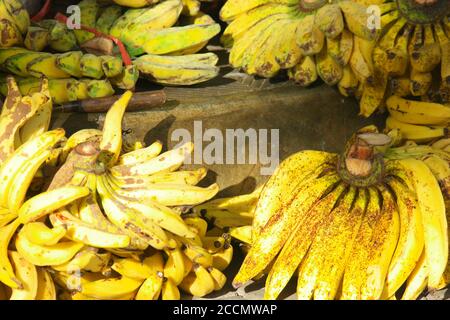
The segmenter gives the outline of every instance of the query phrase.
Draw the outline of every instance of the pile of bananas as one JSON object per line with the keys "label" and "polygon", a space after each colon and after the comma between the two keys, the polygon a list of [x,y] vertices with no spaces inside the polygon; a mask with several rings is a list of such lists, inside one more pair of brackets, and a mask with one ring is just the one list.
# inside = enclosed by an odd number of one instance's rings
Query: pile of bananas
{"label": "pile of bananas", "polygon": [[193,145],[189,143],[161,154],[162,146],[158,141],[145,148],[139,141],[124,143],[122,135],[122,118],[132,94],[129,90],[114,104],[106,115],[103,130],[87,129],[76,132],[66,140],[64,129],[47,130],[52,106],[47,80],[43,78],[39,92],[23,97],[13,78],[8,76],[8,94],[1,113],[0,170],[1,183],[0,188],[0,299],[180,299],[180,290],[188,294],[201,297],[221,288],[226,284],[226,277],[222,272],[232,260],[233,252],[229,235],[217,230],[208,230],[208,223],[202,218],[184,215],[187,209],[213,198],[219,189],[216,183],[204,188],[195,185],[206,176],[206,168],[190,171],[178,170],[193,150]]}
{"label": "pile of bananas", "polygon": [[[386,96],[393,94],[401,96],[411,95],[421,97],[428,93],[434,79],[438,88],[440,99],[448,101],[450,83],[449,42],[450,30],[448,1],[434,1],[425,8],[411,0],[348,0],[338,1],[312,0],[252,0],[248,1],[236,0],[228,0],[220,11],[221,19],[229,23],[222,37],[222,44],[230,49],[230,62],[235,68],[239,68],[250,74],[265,77],[274,77],[281,69],[287,69],[288,76],[302,86],[308,86],[320,78],[329,85],[337,85],[342,95],[347,96],[353,95],[360,99],[360,114],[368,118],[375,110],[384,108]],[[378,20],[374,11],[367,9],[371,5],[376,5],[381,15]],[[441,73],[433,77],[432,71],[440,67]]]}
{"label": "pile of bananas", "polygon": [[396,133],[380,134],[373,126],[362,129],[349,140],[345,152],[341,155],[317,151],[301,151],[291,156],[283,162],[262,189],[254,213],[252,226],[239,226],[236,238],[249,244],[248,253],[232,284],[237,287],[266,273],[265,299],[276,299],[295,273],[297,277],[297,297],[302,299],[416,299],[427,287],[431,290],[443,288],[449,283],[450,269],[448,265],[448,229],[446,212],[449,208],[450,156],[448,151],[449,139],[442,139],[431,145],[418,145],[411,143],[397,147]]}
{"label": "pile of bananas", "polygon": [[[116,4],[103,7],[95,0],[82,0],[79,4],[82,25],[96,30],[107,36],[113,36],[125,43],[129,54],[138,58],[127,64],[125,59],[119,55],[111,40],[85,30],[73,30],[68,28],[66,24],[57,20],[49,19],[30,24],[28,15],[19,1],[8,2],[4,0],[0,2],[0,10],[13,13],[8,21],[8,27],[14,21],[21,26],[15,41],[0,41],[0,71],[17,76],[20,89],[26,95],[37,92],[39,85],[39,77],[46,76],[50,81],[50,92],[54,102],[58,104],[90,98],[99,98],[113,95],[116,88],[128,90],[134,88],[139,76],[164,85],[191,85],[210,80],[218,75],[219,69],[216,65],[219,57],[212,53],[196,54],[206,46],[209,40],[220,32],[220,26],[209,16],[197,10],[193,15],[186,18],[184,26],[175,26],[187,4],[180,0],[169,0],[142,8],[125,10]],[[4,76],[0,79],[1,93],[6,96],[6,81]],[[84,49],[90,53],[84,53],[79,49]],[[27,17],[22,17],[22,10]],[[50,50],[57,53],[44,52]]]}

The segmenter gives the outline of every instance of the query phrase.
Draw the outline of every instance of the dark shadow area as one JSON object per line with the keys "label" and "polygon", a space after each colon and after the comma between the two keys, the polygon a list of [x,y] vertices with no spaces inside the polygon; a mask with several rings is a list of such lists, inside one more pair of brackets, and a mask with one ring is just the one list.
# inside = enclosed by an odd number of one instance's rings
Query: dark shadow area
{"label": "dark shadow area", "polygon": [[145,145],[149,145],[157,140],[160,140],[163,144],[163,152],[167,150],[168,144],[168,139],[169,131],[171,127],[176,120],[176,116],[170,115],[152,128],[147,132],[144,138]]}
{"label": "dark shadow area", "polygon": [[[63,124],[63,126],[62,126],[66,131],[66,136],[68,137],[72,135],[74,133],[82,129],[98,128],[98,123],[95,121],[89,121],[88,118],[88,114],[86,113],[72,113],[66,120]],[[52,122],[51,127],[53,127],[53,120]],[[52,119],[54,120],[55,118]]]}
{"label": "dark shadow area", "polygon": [[257,186],[256,179],[253,177],[247,177],[239,183],[231,186],[222,190],[217,194],[216,198],[221,198],[230,197],[243,194],[250,193],[255,190]]}

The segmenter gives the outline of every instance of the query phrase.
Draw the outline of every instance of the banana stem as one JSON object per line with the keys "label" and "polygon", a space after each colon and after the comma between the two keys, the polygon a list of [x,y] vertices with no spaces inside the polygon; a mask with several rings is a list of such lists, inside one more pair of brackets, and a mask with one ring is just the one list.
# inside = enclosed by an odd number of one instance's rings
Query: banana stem
{"label": "banana stem", "polygon": [[344,181],[354,186],[361,187],[367,187],[377,183],[381,180],[384,170],[383,155],[379,152],[380,146],[384,146],[390,143],[390,139],[387,135],[375,133],[371,134],[364,133],[366,134],[355,135],[350,141],[344,153],[340,158],[338,162],[338,172]]}

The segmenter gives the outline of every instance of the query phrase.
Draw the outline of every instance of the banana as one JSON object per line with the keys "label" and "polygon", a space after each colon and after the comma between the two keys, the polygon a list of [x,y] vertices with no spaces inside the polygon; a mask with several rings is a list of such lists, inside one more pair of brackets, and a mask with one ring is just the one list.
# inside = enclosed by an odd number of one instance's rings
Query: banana
{"label": "banana", "polygon": [[45,78],[41,80],[39,92],[40,92],[47,96],[48,100],[37,109],[33,117],[26,122],[20,131],[20,139],[22,144],[34,138],[43,133],[48,131],[50,124],[51,117],[53,105],[52,106],[51,92],[50,94],[49,83]]}
{"label": "banana", "polygon": [[290,20],[280,20],[275,27],[279,29],[267,28],[253,44],[250,52],[243,58],[242,65],[242,69],[248,74],[254,74],[268,78],[272,77],[280,70],[280,66],[275,59],[275,52],[277,45],[278,38],[277,34],[278,34],[277,30],[285,29]]}
{"label": "banana", "polygon": [[162,142],[158,140],[153,143],[149,146],[145,148],[143,148],[120,155],[117,163],[120,165],[130,165],[150,160],[154,158],[159,155],[162,149]]}
{"label": "banana", "polygon": [[[372,52],[372,49],[367,49],[368,48],[373,46],[371,45],[361,47],[363,41],[361,38],[354,36],[353,46],[353,50],[349,62],[349,64],[358,80],[361,84],[365,84],[367,82],[374,82],[374,73],[373,66],[371,61],[366,60],[367,54],[364,57],[362,50],[364,48],[366,48],[366,52]],[[366,41],[365,43],[373,44],[373,42]]]}
{"label": "banana", "polygon": [[314,15],[311,14],[305,17],[297,30],[297,43],[301,50],[303,55],[309,56],[314,55],[320,52],[324,46],[325,38],[324,33],[315,25],[314,20]]}
{"label": "banana", "polygon": [[215,268],[211,268],[208,270],[210,274],[214,281],[215,286],[214,290],[216,291],[220,290],[225,286],[227,278],[226,277],[221,271]]}
{"label": "banana", "polygon": [[409,95],[410,95],[410,79],[408,74],[402,77],[392,78],[390,82],[390,86],[392,96],[405,97]]}
{"label": "banana", "polygon": [[126,277],[144,281],[146,279],[156,274],[159,270],[155,270],[155,263],[160,261],[162,258],[159,252],[154,255],[154,256],[146,258],[142,261],[137,261],[133,259],[128,258],[122,259],[115,259],[113,264],[111,267],[113,270]]}
{"label": "banana", "polygon": [[417,299],[422,292],[426,289],[428,282],[428,275],[429,271],[427,266],[427,262],[426,255],[424,250],[421,255],[419,260],[416,265],[413,271],[407,280],[405,290],[402,296],[402,300],[413,300]]}
{"label": "banana", "polygon": [[411,70],[410,77],[410,91],[413,96],[417,96],[420,97],[424,95],[428,92],[431,87],[432,83],[432,74],[430,73],[424,73],[416,71],[414,68]]}
{"label": "banana", "polygon": [[397,205],[399,211],[400,223],[400,235],[395,253],[390,264],[389,270],[386,278],[386,282],[383,294],[384,297],[390,297],[398,290],[412,272],[416,264],[420,257],[424,247],[424,237],[421,212],[418,206],[413,190],[409,190],[404,184],[394,179],[389,181],[389,185],[395,193]]}
{"label": "banana", "polygon": [[300,62],[296,66],[292,68],[288,71],[289,78],[295,81],[299,85],[304,87],[308,86],[316,81],[318,77],[315,60],[313,56],[305,56],[300,58]]}
{"label": "banana", "polygon": [[29,51],[24,53],[20,53],[12,56],[5,60],[4,64],[4,68],[9,72],[14,74],[18,76],[25,77],[29,75],[29,72],[27,68],[28,64],[32,62],[33,60],[44,57],[52,57],[52,55],[48,53],[42,52],[35,52]]}
{"label": "banana", "polygon": [[450,84],[450,41],[448,37],[450,28],[447,29],[447,37],[439,22],[434,25],[434,29],[437,38],[439,42],[441,53],[441,77],[443,84],[449,86]]}
{"label": "banana", "polygon": [[18,289],[17,288],[13,289],[9,300],[35,300],[37,294],[38,286],[38,276],[37,271],[35,266],[29,262],[19,253],[15,251],[11,251],[8,253],[18,278],[22,284],[22,288]]}
{"label": "banana", "polygon": [[338,82],[338,87],[339,91],[342,95],[346,97],[353,96],[357,89],[358,85],[358,80],[350,67],[351,66],[346,65],[343,69],[342,79]]}
{"label": "banana", "polygon": [[83,53],[80,51],[70,51],[65,53],[59,54],[56,58],[56,64],[58,68],[67,73],[71,76],[78,78],[82,78],[81,63],[81,58],[83,57]]}
{"label": "banana", "polygon": [[417,30],[417,34],[412,36],[414,37],[411,42],[409,51],[410,55],[410,61],[412,68],[420,72],[430,72],[436,68],[440,61],[441,57],[441,53],[440,49],[439,42],[435,40],[433,30],[431,25],[425,25],[423,26],[416,26],[416,29],[423,28],[423,31]]}
{"label": "banana", "polygon": [[101,66],[102,64],[102,70],[106,77],[111,78],[118,76],[122,73],[123,69],[123,63],[121,59],[117,57],[104,55],[100,57],[102,61]]}
{"label": "banana", "polygon": [[50,41],[49,39],[50,35],[48,30],[40,27],[30,26],[28,29],[26,36],[24,40],[24,45],[28,50],[35,51],[37,52],[42,51],[48,46]]}
{"label": "banana", "polygon": [[[133,61],[142,76],[156,83],[171,85],[190,85],[207,81],[215,78],[218,74],[219,68],[208,63],[196,63],[191,61],[195,58],[190,56],[201,56],[201,54],[193,54],[195,55],[181,56],[162,56],[158,57],[151,55],[145,55]],[[166,63],[151,62],[156,58],[160,60],[166,60]]]}
{"label": "banana", "polygon": [[[310,244],[314,237],[317,230],[316,226],[319,222],[321,218],[325,218],[329,213],[345,189],[344,185],[341,184],[308,212],[306,216],[295,226],[295,232],[287,239],[285,244],[278,257],[275,261],[270,271],[266,281],[265,299],[276,299],[287,283],[305,255]],[[299,223],[304,220],[305,223]],[[310,217],[309,220],[304,218]]]}
{"label": "banana", "polygon": [[[351,187],[348,191],[345,191],[343,196],[339,202],[335,205],[335,209],[326,211],[326,214],[324,224],[320,227],[316,236],[312,242],[306,256],[300,264],[297,285],[297,297],[301,300],[308,300],[313,297],[318,300],[321,299],[332,299],[337,289],[335,283],[337,279],[328,279],[328,283],[326,282],[328,277],[320,274],[326,270],[337,273],[334,277],[339,277],[340,268],[339,264],[333,268],[333,271],[326,267],[327,259],[323,254],[327,247],[329,248],[325,239],[327,231],[323,231],[329,228],[329,232],[339,232],[339,227],[332,224],[337,220],[336,216],[346,214],[343,212],[349,212],[352,203],[355,196],[355,188]],[[351,234],[347,234],[348,240],[351,244]],[[341,259],[345,260],[345,252],[343,252]],[[359,216],[363,213],[360,212],[354,212]],[[353,232],[352,227],[347,232]],[[329,258],[335,259],[334,254]],[[342,229],[340,232],[342,232],[346,229]],[[346,232],[343,233],[345,238]],[[302,251],[302,255],[306,254]],[[294,262],[298,262],[297,258]],[[323,281],[322,283],[318,281]]]}
{"label": "banana", "polygon": [[106,214],[110,221],[114,223],[117,227],[130,232],[136,237],[144,241],[156,249],[163,249],[169,246],[169,240],[166,233],[156,224],[151,220],[143,218],[138,215],[136,215],[134,210],[127,208],[122,204],[114,200],[114,197],[108,189],[105,184],[102,177],[99,177],[97,186],[99,194],[101,198],[103,207]]}
{"label": "banana", "polygon": [[51,276],[48,271],[42,268],[37,268],[37,272],[38,284],[35,300],[56,300],[56,290],[55,285]]}
{"label": "banana", "polygon": [[438,181],[441,187],[441,189],[445,196],[448,196],[450,192],[450,185],[449,187],[450,179],[450,167],[448,162],[439,156],[435,155],[428,155],[422,159],[432,172]]}
{"label": "banana", "polygon": [[139,78],[139,70],[137,66],[135,65],[129,65],[124,67],[119,75],[112,78],[110,78],[112,84],[116,87],[126,90],[133,90]]}
{"label": "banana", "polygon": [[249,28],[247,32],[235,42],[233,46],[230,51],[229,60],[233,67],[238,68],[242,66],[243,59],[246,57],[248,52],[250,52],[254,45],[254,42],[260,39],[262,33],[268,29],[269,29],[280,20],[284,19],[289,18],[289,15],[281,13],[267,16],[258,21],[258,22]]}
{"label": "banana", "polygon": [[120,6],[114,5],[110,5],[102,10],[96,22],[96,29],[104,34],[109,34],[111,28],[116,20],[119,19],[122,14],[122,9]]}
{"label": "banana", "polygon": [[8,48],[3,47],[3,49],[0,45],[0,69],[6,71],[5,65],[5,61],[9,58],[17,54],[26,53],[30,51],[26,49],[21,47],[6,47]]}
{"label": "banana", "polygon": [[17,27],[22,34],[26,33],[27,30],[30,25],[30,18],[28,12],[24,6],[21,1],[15,0],[9,1],[1,1],[4,3],[0,4],[2,8],[1,10],[4,14],[5,9],[9,16],[13,18],[13,22],[17,25]]}
{"label": "banana", "polygon": [[148,258],[150,267],[152,270],[149,277],[146,279],[139,289],[136,295],[135,300],[157,300],[161,293],[163,286],[163,276],[164,262],[161,254],[157,252],[152,256]]}
{"label": "banana", "polygon": [[388,110],[392,116],[399,121],[411,124],[424,125],[444,125],[450,122],[450,108],[438,103],[424,102],[409,100],[396,96],[392,96],[387,99],[386,104]]}
{"label": "banana", "polygon": [[0,186],[0,206],[7,207],[10,187],[12,185],[16,175],[14,174],[21,168],[27,164],[31,157],[36,156],[55,145],[63,138],[65,133],[63,129],[57,129],[45,133],[27,142],[18,148],[8,160],[3,163],[0,169],[0,176],[2,183]]}
{"label": "banana", "polygon": [[376,76],[374,81],[365,84],[363,90],[362,95],[360,101],[360,112],[359,114],[365,117],[369,117],[371,115],[378,109],[384,106],[386,92],[388,80],[386,74],[381,74]]}
{"label": "banana", "polygon": [[187,275],[183,280],[179,286],[183,291],[196,297],[203,297],[214,291],[215,287],[215,282],[211,275],[206,268],[200,265],[195,264],[193,268],[194,271]]}
{"label": "banana", "polygon": [[75,34],[73,30],[69,30],[66,24],[53,20],[43,20],[40,24],[40,26],[48,30],[50,34],[49,43],[50,47],[54,50],[58,52],[65,52],[73,50],[77,47],[77,42]]}
{"label": "banana", "polygon": [[83,247],[83,244],[70,241],[66,242],[61,242],[55,245],[48,245],[44,246],[35,244],[28,240],[22,229],[17,235],[15,243],[18,252],[28,261],[36,266],[47,266],[60,265],[65,263],[72,259]]}
{"label": "banana", "polygon": [[325,35],[328,38],[334,39],[341,34],[344,28],[344,20],[342,12],[338,4],[326,4],[318,9],[315,15],[315,24]]}
{"label": "banana", "polygon": [[59,265],[52,266],[52,270],[53,269],[59,272],[63,272],[68,274],[72,274],[82,272],[100,272],[106,268],[109,264],[111,257],[111,253],[99,253],[97,249],[91,247],[87,247],[87,248],[80,250],[71,260],[66,263]]}
{"label": "banana", "polygon": [[84,197],[89,194],[89,190],[87,187],[73,186],[70,185],[42,193],[27,200],[21,207],[18,213],[19,219],[22,223],[27,223],[41,218],[48,214],[61,208],[71,203],[76,200]]}
{"label": "banana", "polygon": [[404,168],[412,182],[417,195],[419,207],[422,213],[423,227],[424,225],[426,263],[429,269],[428,284],[429,288],[435,288],[439,286],[439,282],[446,267],[448,255],[448,246],[447,225],[444,200],[437,181],[428,167],[422,161],[414,159],[405,159],[399,161],[401,166]]}
{"label": "banana", "polygon": [[213,24],[191,25],[180,27],[174,27],[165,29],[157,30],[147,34],[144,44],[142,46],[143,50],[147,53],[160,55],[167,54],[189,48],[209,40],[220,32],[220,26],[217,22]]}
{"label": "banana", "polygon": [[[269,264],[281,249],[288,237],[286,230],[293,228],[298,220],[305,215],[317,199],[323,196],[339,179],[332,173],[321,178],[317,179],[313,185],[308,185],[308,189],[294,194],[295,200],[290,195],[289,207],[281,216],[277,209],[260,227],[254,223],[255,231],[255,235],[252,246],[233,282],[233,286],[238,287],[257,275]],[[255,211],[255,219],[258,217]]]}
{"label": "banana", "polygon": [[22,205],[25,200],[27,192],[31,184],[34,177],[39,169],[50,156],[51,152],[47,150],[38,154],[33,158],[29,160],[26,164],[17,171],[14,178],[14,182],[10,185],[8,199],[7,205],[11,212],[17,212]]}
{"label": "banana", "polygon": [[316,64],[317,72],[319,76],[326,84],[331,86],[337,84],[342,78],[343,74],[343,70],[341,66],[329,55],[327,50],[327,46],[325,45],[320,53],[316,57]]}
{"label": "banana", "polygon": [[115,22],[115,23],[109,32],[114,35],[124,42],[127,47],[128,51],[131,56],[139,56],[145,52],[143,47],[147,39],[153,31],[158,32],[158,30],[166,29],[171,27],[176,23],[183,8],[182,0],[169,0],[160,3],[150,8],[138,9],[134,11],[130,10]]}
{"label": "banana", "polygon": [[161,290],[161,296],[162,300],[180,300],[180,293],[178,287],[169,279],[167,279],[167,280],[163,282]]}
{"label": "banana", "polygon": [[44,223],[40,222],[34,222],[24,225],[23,231],[28,240],[35,244],[42,245],[54,245],[58,243],[66,234],[66,229],[62,226],[57,226],[51,229],[47,227]]}
{"label": "banana", "polygon": [[150,0],[131,0],[133,1],[125,0],[113,0],[115,3],[121,6],[123,6],[135,8],[139,8],[147,6],[156,2],[158,1]]}
{"label": "banana", "polygon": [[82,284],[80,293],[86,296],[97,299],[106,300],[116,299],[133,293],[143,284],[143,280],[124,277],[119,278],[112,278],[104,279],[88,282]]}
{"label": "banana", "polygon": [[67,158],[67,157],[72,150],[79,145],[83,143],[87,142],[91,140],[98,140],[101,138],[102,134],[101,130],[95,129],[83,129],[76,132],[69,137],[63,147],[61,158],[62,161],[66,162]]}
{"label": "banana", "polygon": [[186,157],[192,153],[194,145],[191,141],[177,148],[166,152],[154,158],[133,164],[115,166],[111,168],[111,174],[116,177],[140,176],[153,175],[158,173],[171,172],[177,170],[183,163]]}
{"label": "banana", "polygon": [[234,250],[233,246],[227,243],[226,243],[223,248],[224,249],[223,251],[212,254],[213,261],[212,262],[212,267],[213,267],[221,271],[224,271],[230,264],[232,260],[234,252]]}
{"label": "banana", "polygon": [[191,231],[181,218],[172,210],[168,207],[167,207],[157,202],[159,201],[146,200],[139,202],[131,201],[126,196],[122,197],[119,195],[115,197],[115,201],[116,200],[127,207],[134,210],[138,213],[145,219],[149,219],[155,223],[162,228],[166,230],[182,237],[190,238],[194,238],[195,234]]}
{"label": "banana", "polygon": [[23,38],[20,32],[15,24],[10,20],[2,18],[1,20],[0,18],[0,30],[1,34],[0,39],[0,47],[4,47],[5,48],[20,45],[23,43]]}
{"label": "banana", "polygon": [[300,24],[298,20],[290,20],[283,31],[279,36],[275,45],[274,57],[276,62],[280,67],[282,69],[288,69],[293,67],[300,62],[301,56],[302,54],[300,48],[296,45],[295,40],[296,34]]}
{"label": "banana", "polygon": [[353,48],[353,35],[345,28],[341,33],[338,38],[333,39],[327,38],[328,53],[338,64],[342,66],[346,66],[349,62],[352,54]]}
{"label": "banana", "polygon": [[177,286],[181,283],[186,275],[185,264],[184,260],[186,256],[180,248],[176,248],[174,249],[165,251],[168,257],[164,267],[163,273],[165,278],[169,279],[171,281]]}
{"label": "banana", "polygon": [[[252,9],[266,4],[268,2],[265,0],[252,0],[248,1],[238,0],[231,0],[226,2],[223,6],[220,11],[220,16],[221,20],[226,21],[233,20],[241,14],[246,12]],[[274,0],[273,3],[279,6],[285,6],[294,5],[298,3],[293,0]]]}
{"label": "banana", "polygon": [[68,212],[60,211],[51,215],[50,219],[55,226],[63,226],[67,228],[66,238],[94,247],[103,248],[127,248],[130,244],[130,238],[126,235],[106,232],[92,227],[92,226],[81,221]]}
{"label": "banana", "polygon": [[127,106],[133,95],[132,91],[127,91],[113,104],[106,115],[103,129],[102,138],[100,144],[100,151],[101,149],[100,160],[106,165],[117,162],[122,146],[122,134],[121,129],[122,125],[121,123]]}
{"label": "banana", "polygon": [[389,129],[393,129],[398,128],[402,132],[403,138],[409,140],[413,140],[417,142],[425,142],[430,141],[434,139],[439,138],[446,136],[447,129],[445,127],[433,126],[422,126],[404,123],[390,116],[386,121],[386,127]]}
{"label": "banana", "polygon": [[199,13],[201,4],[199,0],[182,0],[183,4],[183,9],[182,14],[188,16],[194,16],[198,14]]}
{"label": "banana", "polygon": [[227,26],[223,33],[221,37],[221,43],[226,47],[232,47],[233,43],[240,39],[247,31],[261,20],[266,17],[282,13],[292,13],[292,7],[286,6],[281,6],[276,3],[266,3],[262,5],[254,8],[240,15]]}
{"label": "banana", "polygon": [[[81,0],[78,4],[80,11],[81,24],[85,26],[95,28],[97,16],[100,9],[98,4],[96,0]],[[74,30],[77,41],[79,45],[80,45],[93,38],[94,38],[94,34],[83,30]]]}
{"label": "banana", "polygon": [[11,240],[17,229],[20,224],[17,218],[9,224],[1,228],[0,229],[0,282],[13,289],[20,289],[24,286],[15,274],[12,266],[8,256],[8,247]]}
{"label": "banana", "polygon": [[230,236],[244,243],[251,245],[252,241],[252,227],[250,224],[249,226],[235,227],[230,228],[229,232]]}
{"label": "banana", "polygon": [[67,78],[71,76],[57,67],[56,60],[56,55],[47,55],[49,56],[44,56],[36,58],[27,64],[26,68],[29,75],[39,78],[44,76],[50,79],[58,79]]}
{"label": "banana", "polygon": [[407,19],[401,18],[395,22],[393,26],[385,33],[373,50],[373,58],[375,66],[389,75],[396,76],[403,76],[408,65],[408,56],[407,47],[409,36],[411,30],[409,26],[404,27],[407,23]]}
{"label": "banana", "polygon": [[3,214],[0,215],[0,228],[1,228],[7,225],[16,218],[17,218],[17,213],[11,213],[8,211]]}
{"label": "banana", "polygon": [[101,79],[104,75],[102,67],[102,59],[99,57],[92,54],[85,54],[81,57],[80,62],[80,68],[82,76],[89,78],[98,79],[96,80]]}
{"label": "banana", "polygon": [[376,29],[370,29],[368,24],[369,18],[369,13],[364,5],[355,2],[353,1],[345,0],[338,3],[341,10],[345,18],[346,23],[348,28],[355,36],[363,38],[368,40],[375,39],[378,33]]}
{"label": "banana", "polygon": [[184,221],[187,226],[195,229],[195,233],[202,239],[206,237],[207,229],[208,229],[208,225],[207,221],[202,218],[196,217],[188,217],[184,219]]}

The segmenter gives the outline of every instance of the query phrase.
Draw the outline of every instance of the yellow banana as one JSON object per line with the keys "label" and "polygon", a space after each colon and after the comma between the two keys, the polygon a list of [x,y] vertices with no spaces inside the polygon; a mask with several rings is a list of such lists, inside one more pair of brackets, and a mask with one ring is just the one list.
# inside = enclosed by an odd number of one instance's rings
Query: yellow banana
{"label": "yellow banana", "polygon": [[47,227],[44,223],[40,222],[32,222],[32,223],[25,224],[23,228],[25,236],[32,242],[39,245],[55,245],[64,237],[66,233],[66,229],[62,226],[58,226],[51,229]]}
{"label": "yellow banana", "polygon": [[106,165],[116,162],[120,154],[122,143],[122,134],[121,130],[122,126],[122,120],[127,106],[133,95],[132,91],[127,91],[113,104],[106,115],[100,145],[101,154],[100,155],[100,159]]}
{"label": "yellow banana", "polygon": [[13,289],[9,300],[35,300],[37,294],[38,286],[38,276],[37,272],[36,267],[25,259],[22,255],[15,251],[10,251],[9,256],[16,272],[18,278],[22,284],[22,288],[18,289],[17,288]]}
{"label": "yellow banana", "polygon": [[316,81],[318,77],[315,60],[313,56],[306,56],[301,58],[299,63],[288,71],[289,78],[293,80],[298,84],[305,87],[308,86]]}
{"label": "yellow banana", "polygon": [[37,266],[48,266],[64,264],[74,257],[77,252],[83,247],[83,243],[69,242],[61,242],[55,245],[44,246],[35,244],[28,240],[28,239],[22,230],[18,232],[15,243],[18,252],[28,261]]}
{"label": "yellow banana", "polygon": [[297,43],[301,50],[303,55],[310,56],[319,53],[322,49],[324,45],[325,39],[324,33],[315,25],[314,20],[314,15],[310,14],[303,19],[297,30]]}
{"label": "yellow banana", "polygon": [[23,285],[16,275],[9,259],[8,254],[8,247],[12,238],[16,231],[20,223],[17,219],[0,229],[0,281],[9,287],[15,289],[19,289],[23,287]]}
{"label": "yellow banana", "polygon": [[417,299],[422,292],[426,289],[428,282],[428,275],[429,271],[427,267],[427,262],[426,255],[424,250],[421,255],[419,260],[416,265],[415,268],[409,277],[406,283],[406,287],[404,292],[402,296],[402,300],[413,300]]}
{"label": "yellow banana", "polygon": [[343,74],[343,70],[341,66],[329,55],[327,50],[327,46],[325,45],[320,53],[316,57],[316,64],[317,72],[320,78],[327,84],[331,86],[337,84],[342,78]]}
{"label": "yellow banana", "polygon": [[86,296],[93,298],[105,300],[116,299],[121,297],[135,292],[142,284],[143,280],[124,277],[119,278],[111,278],[93,281],[82,284],[80,293]]}
{"label": "yellow banana", "polygon": [[432,74],[428,72],[429,73],[425,73],[419,72],[414,69],[412,69],[410,75],[410,91],[413,96],[419,96],[419,97],[424,95],[428,92],[431,87],[432,83]]}
{"label": "yellow banana", "polygon": [[215,286],[214,289],[216,291],[220,290],[225,286],[227,278],[226,277],[221,271],[213,267],[208,270],[210,274],[214,281]]}
{"label": "yellow banana", "polygon": [[338,4],[326,4],[318,9],[315,15],[315,23],[318,27],[325,35],[326,37],[331,39],[335,38],[341,34],[344,28],[344,20],[342,12]]}
{"label": "yellow banana", "polygon": [[166,253],[168,256],[167,260],[164,266],[164,270],[163,271],[164,277],[172,281],[175,285],[179,285],[185,277],[186,273],[184,260],[186,256],[180,248],[176,248],[171,250],[166,250]]}
{"label": "yellow banana", "polygon": [[234,250],[233,246],[227,243],[224,244],[223,250],[216,253],[212,254],[213,261],[211,266],[221,271],[224,271],[230,264],[233,258]]}
{"label": "yellow banana", "polygon": [[43,217],[46,215],[63,207],[78,199],[85,197],[89,194],[89,190],[87,187],[71,186],[66,186],[45,192],[33,197],[26,201],[20,209],[18,214],[19,216],[19,220],[23,223],[34,221]]}
{"label": "yellow banana", "polygon": [[38,285],[35,300],[56,300],[56,290],[54,282],[49,272],[43,268],[37,268]]}
{"label": "yellow banana", "polygon": [[399,129],[402,133],[404,139],[411,140],[418,142],[425,142],[430,141],[434,139],[439,138],[446,136],[447,129],[445,127],[433,126],[423,126],[404,123],[392,117],[388,117],[386,123],[386,127],[389,129]]}
{"label": "yellow banana", "polygon": [[164,272],[163,274],[164,266],[164,262],[161,254],[158,252],[152,256],[146,259],[150,259],[149,264],[152,269],[150,276],[146,279],[139,289],[136,295],[135,300],[157,300],[160,296],[163,285],[164,278],[163,280]]}
{"label": "yellow banana", "polygon": [[214,291],[215,287],[215,282],[211,275],[207,270],[207,269],[200,265],[194,265],[193,269],[194,271],[187,275],[179,286],[183,291],[196,297],[203,297],[210,293]]}
{"label": "yellow banana", "polygon": [[49,42],[49,34],[48,30],[40,27],[30,26],[28,29],[26,36],[24,40],[24,46],[29,50],[38,52],[42,51],[48,46]]}
{"label": "yellow banana", "polygon": [[448,246],[447,225],[444,200],[438,182],[430,170],[422,161],[413,159],[400,160],[400,164],[406,171],[413,182],[412,184],[415,189],[417,195],[419,207],[422,213],[422,217],[425,237],[425,252],[429,275],[428,284],[429,288],[435,288],[439,286],[439,282],[446,267],[448,256]]}
{"label": "yellow banana", "polygon": [[178,287],[169,279],[167,279],[167,280],[163,282],[161,290],[161,296],[162,300],[180,300],[180,293]]}

